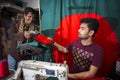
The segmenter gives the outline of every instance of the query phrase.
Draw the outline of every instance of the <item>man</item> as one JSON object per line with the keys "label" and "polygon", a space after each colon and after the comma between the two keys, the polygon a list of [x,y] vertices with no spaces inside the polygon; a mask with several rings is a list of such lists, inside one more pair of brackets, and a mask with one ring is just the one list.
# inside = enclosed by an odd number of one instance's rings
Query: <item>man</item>
{"label": "man", "polygon": [[30,34],[30,31],[39,30],[38,26],[37,26],[33,23],[35,16],[35,10],[33,8],[29,7],[27,7],[26,9],[25,7],[24,14],[24,18],[20,20],[16,21],[14,21],[11,23],[8,31],[9,37],[12,43],[11,42],[11,46],[9,52],[8,59],[9,69],[15,69],[16,71],[17,67],[17,62],[21,60],[22,59],[18,56],[16,48],[17,46],[23,43],[29,42],[33,40],[33,35]]}
{"label": "man", "polygon": [[98,21],[96,19],[90,18],[85,18],[81,20],[80,30],[79,28],[78,33],[78,37],[81,39],[75,40],[66,47],[68,48],[66,48],[55,42],[53,44],[58,50],[64,53],[69,53],[67,52],[72,51],[73,55],[73,65],[68,74],[69,79],[70,78],[77,79],[85,79],[94,77],[96,73],[97,72],[99,67],[101,66],[103,55],[103,49],[98,45],[92,41],[93,36],[95,35],[98,29],[99,25]]}

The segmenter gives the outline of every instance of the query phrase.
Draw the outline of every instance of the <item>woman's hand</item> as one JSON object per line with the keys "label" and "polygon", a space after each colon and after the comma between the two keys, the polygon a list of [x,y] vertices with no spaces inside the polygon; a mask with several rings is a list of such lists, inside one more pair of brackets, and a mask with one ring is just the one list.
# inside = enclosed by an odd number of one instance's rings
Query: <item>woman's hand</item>
{"label": "woman's hand", "polygon": [[24,37],[28,39],[31,37],[30,34],[30,32],[28,31],[24,31]]}

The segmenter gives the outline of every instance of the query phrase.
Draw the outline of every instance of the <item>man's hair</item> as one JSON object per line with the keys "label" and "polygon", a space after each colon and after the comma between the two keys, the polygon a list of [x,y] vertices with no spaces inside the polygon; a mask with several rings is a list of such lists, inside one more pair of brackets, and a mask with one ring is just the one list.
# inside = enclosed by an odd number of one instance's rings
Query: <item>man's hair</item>
{"label": "man's hair", "polygon": [[28,14],[30,12],[33,14],[35,14],[35,10],[34,9],[30,7],[26,7],[24,10],[24,14]]}
{"label": "man's hair", "polygon": [[94,32],[93,37],[95,35],[99,27],[99,23],[97,19],[91,18],[84,18],[79,22],[83,23],[87,23],[88,25],[89,30],[94,30]]}

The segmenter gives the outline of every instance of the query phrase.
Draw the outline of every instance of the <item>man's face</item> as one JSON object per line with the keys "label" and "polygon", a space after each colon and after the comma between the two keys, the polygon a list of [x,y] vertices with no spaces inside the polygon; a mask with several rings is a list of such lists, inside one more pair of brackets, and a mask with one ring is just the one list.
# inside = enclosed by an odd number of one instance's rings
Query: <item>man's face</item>
{"label": "man's face", "polygon": [[78,37],[82,39],[88,39],[90,37],[89,32],[90,32],[88,26],[87,28],[88,24],[87,23],[83,23],[80,25],[80,29],[78,31]]}
{"label": "man's face", "polygon": [[34,19],[35,15],[30,12],[29,13],[24,15],[25,22],[26,24],[30,24]]}

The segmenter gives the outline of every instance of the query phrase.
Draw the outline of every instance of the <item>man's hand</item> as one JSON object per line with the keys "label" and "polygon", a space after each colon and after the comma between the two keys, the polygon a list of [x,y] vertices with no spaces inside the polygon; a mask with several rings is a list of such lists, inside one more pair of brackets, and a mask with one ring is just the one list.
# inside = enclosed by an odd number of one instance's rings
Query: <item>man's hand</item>
{"label": "man's hand", "polygon": [[24,31],[24,34],[25,38],[29,39],[30,37],[30,32],[28,31]]}
{"label": "man's hand", "polygon": [[74,73],[72,74],[68,73],[68,77],[70,78],[77,79],[82,79],[93,78],[95,75],[98,69],[99,68],[93,65],[91,65],[89,71],[80,72],[78,73]]}

